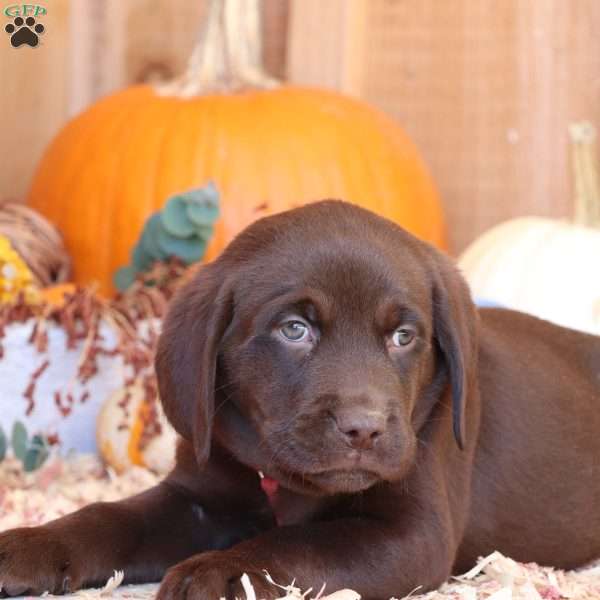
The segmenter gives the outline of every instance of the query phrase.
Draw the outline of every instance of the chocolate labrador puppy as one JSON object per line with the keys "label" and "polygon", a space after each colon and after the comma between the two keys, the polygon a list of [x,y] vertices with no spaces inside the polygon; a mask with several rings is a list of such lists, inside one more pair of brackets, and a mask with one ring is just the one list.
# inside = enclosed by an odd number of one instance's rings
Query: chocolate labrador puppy
{"label": "chocolate labrador puppy", "polygon": [[124,570],[127,582],[158,581],[166,572],[158,599],[210,599],[244,597],[238,578],[248,572],[260,598],[271,598],[280,592],[262,577],[266,569],[276,582],[314,589],[352,587],[366,599],[400,597],[415,588],[434,589],[453,572],[469,568],[479,556],[497,549],[517,559],[569,568],[600,556],[600,338],[564,329],[520,313],[496,309],[476,311],[465,282],[449,259],[392,223],[362,209],[337,201],[325,201],[260,220],[237,237],[217,260],[201,268],[175,299],[165,322],[156,361],[161,398],[168,417],[181,437],[175,469],[160,486],[121,502],[95,504],[41,527],[17,529],[0,534],[0,578],[5,595],[63,592],[105,581],[115,568]]}

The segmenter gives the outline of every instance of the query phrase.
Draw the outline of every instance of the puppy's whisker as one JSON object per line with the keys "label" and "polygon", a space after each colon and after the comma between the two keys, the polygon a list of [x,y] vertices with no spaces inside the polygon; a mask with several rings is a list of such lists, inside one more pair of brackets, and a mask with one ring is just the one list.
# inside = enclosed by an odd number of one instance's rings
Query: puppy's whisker
{"label": "puppy's whisker", "polygon": [[233,380],[225,383],[215,388],[215,393],[216,393],[234,385],[238,385],[242,383],[242,381],[240,380]]}
{"label": "puppy's whisker", "polygon": [[214,418],[224,405],[230,400],[231,396],[232,395],[229,395],[221,402],[218,404],[214,411],[213,418],[214,420]]}

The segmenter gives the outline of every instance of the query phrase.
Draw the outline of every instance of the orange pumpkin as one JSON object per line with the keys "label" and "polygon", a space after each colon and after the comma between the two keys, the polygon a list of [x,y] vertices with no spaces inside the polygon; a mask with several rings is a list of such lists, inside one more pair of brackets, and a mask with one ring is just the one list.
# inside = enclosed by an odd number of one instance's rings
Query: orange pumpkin
{"label": "orange pumpkin", "polygon": [[[171,195],[214,180],[221,195],[221,217],[205,258],[212,259],[233,236],[256,218],[326,197],[342,198],[373,210],[403,225],[416,235],[442,248],[445,244],[444,222],[436,189],[414,145],[393,120],[364,103],[330,91],[276,84],[261,72],[256,58],[260,44],[253,17],[242,11],[258,9],[255,1],[217,0],[210,5],[205,35],[190,61],[189,69],[180,80],[161,88],[139,85],[105,98],[66,125],[50,145],[37,169],[28,197],[29,204],[53,221],[61,230],[74,262],[74,281],[80,284],[98,280],[104,294],[112,291],[112,274],[125,263],[147,217]],[[238,49],[251,47],[254,51],[245,54]],[[232,28],[241,22],[242,30]]]}

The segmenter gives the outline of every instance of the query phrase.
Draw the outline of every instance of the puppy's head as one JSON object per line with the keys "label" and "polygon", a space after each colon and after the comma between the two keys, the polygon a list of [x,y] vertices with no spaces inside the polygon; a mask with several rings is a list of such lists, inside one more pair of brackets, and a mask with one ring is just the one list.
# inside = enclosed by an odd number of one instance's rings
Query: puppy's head
{"label": "puppy's head", "polygon": [[466,443],[465,412],[476,363],[475,311],[466,285],[448,259],[392,223],[356,207],[337,201],[324,201],[258,221],[239,235],[216,261],[203,267],[177,296],[164,323],[156,363],[161,398],[167,414],[178,432],[194,444],[199,463],[206,461],[213,441],[225,447],[240,461],[300,492],[318,494],[361,491],[378,482],[400,480],[413,464],[419,438],[426,444],[431,431],[446,428],[460,448]]}

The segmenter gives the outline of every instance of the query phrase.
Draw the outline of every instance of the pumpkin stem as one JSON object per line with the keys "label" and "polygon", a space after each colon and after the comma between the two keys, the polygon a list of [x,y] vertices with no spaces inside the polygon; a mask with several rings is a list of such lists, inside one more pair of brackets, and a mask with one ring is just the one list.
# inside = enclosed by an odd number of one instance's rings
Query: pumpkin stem
{"label": "pumpkin stem", "polygon": [[258,88],[269,89],[279,84],[278,80],[271,77],[265,72],[262,63],[261,22],[260,0],[208,0],[207,15],[199,40],[189,60],[187,68],[183,75],[171,82],[157,86],[156,91],[161,95],[173,95],[181,97],[189,97],[209,93],[228,93],[249,88]]}
{"label": "pumpkin stem", "polygon": [[600,179],[598,171],[598,158],[596,152],[596,141],[597,135],[595,127],[589,122],[584,121],[570,125],[569,130],[573,149],[572,156],[575,190],[575,211],[574,220],[577,224],[594,227],[600,227]]}

